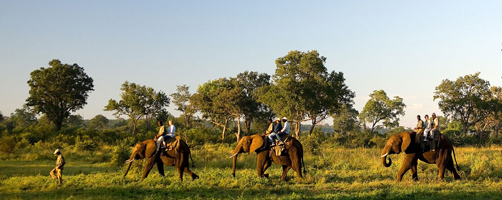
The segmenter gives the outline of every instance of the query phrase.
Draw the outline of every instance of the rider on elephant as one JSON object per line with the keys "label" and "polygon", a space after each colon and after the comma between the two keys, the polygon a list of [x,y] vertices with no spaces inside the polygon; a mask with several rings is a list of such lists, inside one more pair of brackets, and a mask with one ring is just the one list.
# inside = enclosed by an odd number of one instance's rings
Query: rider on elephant
{"label": "rider on elephant", "polygon": [[160,126],[158,134],[155,136],[156,142],[156,152],[160,152],[159,151],[164,141],[164,136],[166,133],[166,131],[162,121],[160,119],[158,122],[159,127]]}
{"label": "rider on elephant", "polygon": [[415,143],[421,143],[421,138],[423,137],[424,129],[424,123],[421,119],[420,115],[417,115],[417,125],[414,129],[415,132],[417,133],[415,139]]}
{"label": "rider on elephant", "polygon": [[277,134],[279,132],[283,129],[281,124],[280,119],[278,119],[276,120],[276,124],[273,129],[273,130],[268,136],[269,140],[271,143],[271,147],[275,146],[274,137],[278,137]]}
{"label": "rider on elephant", "polygon": [[423,117],[425,118],[424,127],[424,137],[423,141],[425,142],[429,140],[430,136],[430,132],[432,127],[432,123],[431,120],[430,120],[428,115],[427,114]]}
{"label": "rider on elephant", "polygon": [[434,113],[432,113],[432,119],[431,117],[432,122],[431,126],[432,126],[431,134],[432,140],[430,143],[431,150],[435,150],[437,145],[437,141],[438,141],[440,136],[439,129],[439,121],[437,117],[436,119],[436,114]]}
{"label": "rider on elephant", "polygon": [[289,122],[288,122],[286,117],[282,118],[282,120],[284,123],[283,129],[279,132],[278,132],[276,136],[279,142],[279,145],[283,145],[284,144],[282,140],[281,141],[280,136],[286,135],[289,134],[290,130],[290,127]]}

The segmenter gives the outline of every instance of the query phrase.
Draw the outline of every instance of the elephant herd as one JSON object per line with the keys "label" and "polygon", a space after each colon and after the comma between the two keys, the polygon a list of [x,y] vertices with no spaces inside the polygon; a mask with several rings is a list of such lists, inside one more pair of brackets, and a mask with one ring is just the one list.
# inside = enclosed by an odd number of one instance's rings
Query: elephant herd
{"label": "elephant herd", "polygon": [[[449,140],[443,135],[441,135],[438,146],[435,151],[423,152],[420,145],[413,142],[412,138],[415,138],[416,132],[409,131],[394,135],[390,137],[382,151],[381,156],[382,163],[385,167],[389,167],[393,163],[389,155],[404,152],[405,156],[403,163],[397,174],[397,181],[401,181],[404,174],[410,169],[414,181],[418,180],[417,171],[418,159],[429,164],[436,164],[439,170],[438,179],[443,180],[446,168],[451,172],[455,181],[460,179],[453,162],[454,151],[453,146]],[[281,180],[285,181],[288,171],[292,168],[296,173],[298,178],[302,178],[305,171],[305,166],[303,156],[303,148],[301,144],[297,139],[290,137],[281,156],[272,153],[270,148],[263,146],[267,136],[256,134],[258,135],[245,136],[241,138],[233,152],[232,156],[233,160],[232,175],[235,176],[237,158],[240,153],[246,153],[250,154],[256,152],[257,158],[257,173],[258,177],[269,177],[265,172],[272,162],[274,162],[282,166],[283,170]],[[189,158],[191,159],[190,147],[181,139],[179,148],[170,150],[163,154],[156,154],[156,144],[154,140],[147,140],[136,144],[129,159],[125,162],[128,163],[124,176],[126,176],[133,161],[140,159],[147,159],[146,165],[143,171],[142,180],[147,177],[154,165],[156,164],[160,175],[164,177],[164,165],[176,167],[178,172],[178,178],[183,181],[183,173],[187,173],[192,179],[199,179],[198,175],[189,170]]]}

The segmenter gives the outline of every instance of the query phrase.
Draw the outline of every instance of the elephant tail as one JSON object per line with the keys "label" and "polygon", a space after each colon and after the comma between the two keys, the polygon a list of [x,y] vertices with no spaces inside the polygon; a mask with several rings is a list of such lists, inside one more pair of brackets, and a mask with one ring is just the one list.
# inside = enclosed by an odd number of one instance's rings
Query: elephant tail
{"label": "elephant tail", "polygon": [[305,174],[307,172],[306,169],[304,162],[304,158],[301,158],[301,160],[303,168],[303,173]]}
{"label": "elephant tail", "polygon": [[192,163],[192,168],[195,168],[194,163],[192,158],[191,153],[189,153],[190,159]]}
{"label": "elephant tail", "polygon": [[453,146],[452,149],[453,156],[457,170],[460,171],[460,168],[456,160],[456,157],[455,152]]}

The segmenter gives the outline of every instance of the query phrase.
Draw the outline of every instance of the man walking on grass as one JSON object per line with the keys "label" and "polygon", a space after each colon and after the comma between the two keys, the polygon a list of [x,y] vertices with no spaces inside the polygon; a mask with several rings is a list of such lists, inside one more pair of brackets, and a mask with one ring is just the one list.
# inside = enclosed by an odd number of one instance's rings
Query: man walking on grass
{"label": "man walking on grass", "polygon": [[58,184],[62,184],[62,171],[64,167],[65,163],[64,157],[62,155],[60,150],[58,149],[57,148],[53,154],[57,155],[56,167],[50,172],[50,176],[54,179],[57,178],[57,180]]}

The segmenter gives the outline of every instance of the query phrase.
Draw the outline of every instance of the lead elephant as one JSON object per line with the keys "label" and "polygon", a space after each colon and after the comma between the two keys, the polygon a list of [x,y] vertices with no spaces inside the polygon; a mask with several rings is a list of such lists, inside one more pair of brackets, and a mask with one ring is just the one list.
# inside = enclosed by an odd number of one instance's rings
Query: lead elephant
{"label": "lead elephant", "polygon": [[129,160],[127,161],[128,165],[124,176],[126,176],[128,172],[133,161],[139,159],[148,159],[143,172],[142,180],[146,178],[153,167],[156,163],[160,175],[164,177],[164,164],[168,166],[176,166],[178,173],[179,180],[183,180],[183,171],[189,175],[194,179],[198,179],[200,177],[194,173],[190,171],[189,166],[189,157],[191,158],[189,146],[182,140],[179,140],[179,148],[170,150],[165,154],[157,154],[156,156],[152,156],[156,153],[156,142],[153,140],[147,140],[142,142],[137,143],[133,151]]}
{"label": "lead elephant", "polygon": [[449,140],[443,135],[440,136],[439,142],[436,151],[429,151],[423,153],[420,145],[414,142],[413,137],[415,139],[416,133],[411,131],[409,132],[404,132],[391,136],[387,142],[381,153],[381,159],[384,166],[387,167],[391,166],[392,160],[388,156],[389,163],[385,162],[388,155],[393,154],[405,153],[405,158],[401,167],[397,175],[397,181],[401,181],[404,174],[409,170],[411,170],[413,180],[418,180],[417,171],[417,164],[419,160],[429,164],[436,164],[439,170],[438,179],[443,181],[445,169],[448,169],[452,174],[455,180],[459,180],[460,178],[455,168],[452,157],[452,152],[455,157],[453,146]]}
{"label": "lead elephant", "polygon": [[304,170],[305,172],[305,167],[303,161],[303,148],[301,144],[296,138],[290,137],[290,141],[285,144],[286,152],[281,156],[276,156],[275,153],[270,153],[270,148],[261,148],[264,142],[265,135],[258,135],[245,136],[240,140],[235,149],[232,156],[233,158],[233,172],[232,174],[235,178],[236,163],[238,154],[245,152],[249,154],[256,152],[257,154],[257,171],[258,177],[268,177],[268,174],[264,173],[268,167],[270,167],[272,161],[280,165],[282,165],[283,169],[281,180],[285,181],[289,169],[293,168],[299,178],[303,177],[301,169],[303,163]]}

